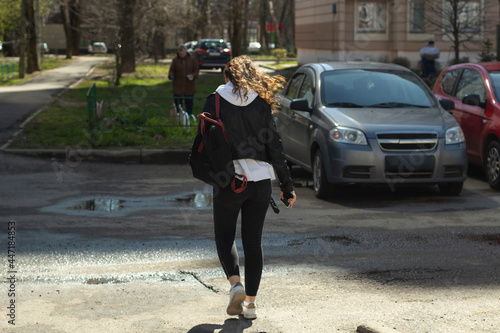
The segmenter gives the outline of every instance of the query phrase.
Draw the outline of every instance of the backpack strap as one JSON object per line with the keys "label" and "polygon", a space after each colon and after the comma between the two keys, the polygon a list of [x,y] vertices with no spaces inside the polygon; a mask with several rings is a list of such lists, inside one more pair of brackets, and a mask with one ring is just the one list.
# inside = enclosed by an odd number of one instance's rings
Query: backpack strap
{"label": "backpack strap", "polygon": [[215,99],[216,115],[216,119],[219,119],[220,117],[220,96],[216,91],[215,95]]}

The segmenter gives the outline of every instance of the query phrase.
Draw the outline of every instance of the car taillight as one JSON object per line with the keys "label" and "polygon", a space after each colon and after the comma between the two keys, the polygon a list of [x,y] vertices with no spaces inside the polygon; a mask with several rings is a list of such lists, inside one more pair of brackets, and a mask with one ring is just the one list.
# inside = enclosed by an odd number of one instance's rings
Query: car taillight
{"label": "car taillight", "polygon": [[197,53],[199,54],[203,54],[207,52],[207,50],[202,49],[198,49]]}
{"label": "car taillight", "polygon": [[231,50],[229,48],[225,48],[224,50],[223,48],[223,53],[231,53]]}

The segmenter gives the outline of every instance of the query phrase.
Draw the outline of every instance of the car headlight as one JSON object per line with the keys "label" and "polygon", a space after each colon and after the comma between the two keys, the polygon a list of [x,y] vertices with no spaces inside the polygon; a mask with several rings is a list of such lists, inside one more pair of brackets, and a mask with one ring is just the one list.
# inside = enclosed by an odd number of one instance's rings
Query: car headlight
{"label": "car headlight", "polygon": [[445,144],[456,144],[465,142],[464,134],[462,130],[459,126],[450,128],[446,131],[445,140]]}
{"label": "car headlight", "polygon": [[333,140],[337,142],[348,143],[348,144],[367,145],[366,135],[361,131],[357,129],[342,127],[336,127],[330,131],[330,135]]}

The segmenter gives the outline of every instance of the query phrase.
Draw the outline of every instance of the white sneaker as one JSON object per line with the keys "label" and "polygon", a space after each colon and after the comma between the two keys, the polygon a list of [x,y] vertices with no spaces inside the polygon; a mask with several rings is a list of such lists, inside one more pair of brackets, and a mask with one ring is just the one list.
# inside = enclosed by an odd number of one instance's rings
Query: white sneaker
{"label": "white sneaker", "polygon": [[242,303],[245,300],[246,296],[243,285],[239,282],[237,282],[230,290],[230,299],[229,304],[227,308],[227,314],[230,315],[237,315],[241,314],[243,310]]}
{"label": "white sneaker", "polygon": [[256,319],[257,317],[256,312],[256,308],[254,303],[249,303],[248,306],[242,306],[243,308],[243,312],[242,310],[241,315],[243,315],[245,319]]}

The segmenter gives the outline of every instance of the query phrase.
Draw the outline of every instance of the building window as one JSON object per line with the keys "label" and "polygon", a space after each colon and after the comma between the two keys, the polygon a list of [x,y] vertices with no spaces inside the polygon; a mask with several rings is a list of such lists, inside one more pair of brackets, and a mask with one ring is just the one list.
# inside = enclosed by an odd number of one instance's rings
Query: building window
{"label": "building window", "polygon": [[358,5],[358,32],[372,32],[383,33],[385,32],[386,22],[385,5],[384,3],[370,2],[359,2]]}
{"label": "building window", "polygon": [[454,10],[449,1],[445,3],[445,10],[444,14],[445,26],[447,32],[453,31],[452,27],[456,24],[459,32],[480,32],[480,25],[482,21],[481,14],[480,6],[479,2],[475,1],[460,1]]}
{"label": "building window", "polygon": [[412,2],[411,5],[411,29],[410,31],[414,33],[421,33],[425,32],[425,2],[421,1],[417,1],[419,2]]}

